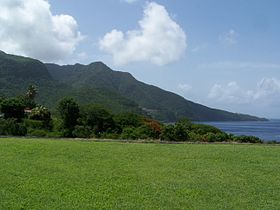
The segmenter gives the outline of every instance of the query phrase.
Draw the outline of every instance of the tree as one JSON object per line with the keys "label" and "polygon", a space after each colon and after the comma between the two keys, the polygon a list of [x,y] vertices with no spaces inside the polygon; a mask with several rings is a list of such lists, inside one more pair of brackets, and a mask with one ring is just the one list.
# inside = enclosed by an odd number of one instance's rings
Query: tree
{"label": "tree", "polygon": [[36,87],[37,86],[31,85],[29,85],[26,92],[25,97],[31,100],[34,100],[36,95],[37,95],[38,91]]}
{"label": "tree", "polygon": [[32,109],[32,108],[36,107],[35,98],[38,92],[37,88],[33,85],[29,85],[26,91],[25,95],[22,100],[23,100],[25,107],[26,108]]}
{"label": "tree", "polygon": [[51,114],[47,108],[43,106],[38,106],[34,108],[33,108],[31,113],[29,117],[30,119],[35,120],[39,120],[43,122],[43,126],[46,128],[50,128],[51,126]]}
{"label": "tree", "polygon": [[113,115],[107,110],[100,106],[93,104],[89,104],[91,105],[84,106],[82,109],[81,114],[81,118],[82,124],[86,126],[90,126],[93,131],[94,131],[95,135],[99,135],[101,133],[113,130],[115,126],[113,118]]}
{"label": "tree", "polygon": [[24,109],[25,107],[22,101],[18,98],[11,98],[7,99],[4,99],[1,104],[1,111],[4,115],[5,120],[6,119],[10,118],[14,118],[18,120],[16,121],[20,121],[23,117],[24,119]]}
{"label": "tree", "polygon": [[64,129],[64,136],[69,137],[73,136],[72,135],[72,132],[77,124],[77,119],[79,118],[80,114],[79,115],[80,111],[79,106],[76,101],[72,98],[70,98],[66,97],[59,101],[58,108],[59,113],[61,118],[63,122],[62,125]]}
{"label": "tree", "polygon": [[118,130],[119,130],[120,134],[124,128],[126,128],[130,127],[135,128],[140,126],[144,124],[144,122],[143,117],[134,113],[126,112],[128,113],[123,113],[115,115],[114,118],[115,123]]}

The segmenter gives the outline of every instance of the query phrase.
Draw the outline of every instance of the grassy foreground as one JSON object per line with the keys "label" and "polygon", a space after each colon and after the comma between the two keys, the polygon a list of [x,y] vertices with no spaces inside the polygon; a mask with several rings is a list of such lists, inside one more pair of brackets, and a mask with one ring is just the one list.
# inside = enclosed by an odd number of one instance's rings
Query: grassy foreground
{"label": "grassy foreground", "polygon": [[180,145],[170,144],[146,144],[128,143],[51,140],[13,139],[0,139],[0,209],[216,209],[278,209],[280,205],[280,146],[250,145],[184,144]]}

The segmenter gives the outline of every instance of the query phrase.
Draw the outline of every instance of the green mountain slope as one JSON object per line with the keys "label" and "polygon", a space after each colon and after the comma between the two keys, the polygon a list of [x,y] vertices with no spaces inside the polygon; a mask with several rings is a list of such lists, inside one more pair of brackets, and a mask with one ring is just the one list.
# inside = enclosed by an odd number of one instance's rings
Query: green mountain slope
{"label": "green mountain slope", "polygon": [[81,64],[61,66],[53,64],[46,64],[47,67],[51,75],[57,80],[66,84],[70,84],[76,88],[84,87],[108,89],[116,92],[134,101],[139,104],[143,111],[145,111],[155,118],[164,121],[175,121],[183,117],[187,117],[193,120],[202,121],[232,121],[255,120],[260,120],[262,119],[252,116],[232,113],[207,107],[187,100],[182,97],[171,92],[166,91],[152,85],[148,85],[142,82],[137,81],[132,75],[126,72],[113,71],[107,66],[101,62],[97,62],[87,65],[81,65]]}
{"label": "green mountain slope", "polygon": [[114,71],[101,62],[97,62],[87,65],[78,64],[61,66],[54,64],[46,64],[34,59],[18,56],[10,55],[0,51],[0,95],[9,96],[15,96],[23,93],[29,84],[36,84],[39,90],[38,101],[54,111],[58,100],[65,96],[71,96],[78,100],[80,104],[96,103],[100,104],[116,113],[117,112],[131,111],[138,113],[147,114],[159,120],[169,122],[175,121],[183,117],[187,117],[193,120],[204,121],[230,121],[253,120],[263,120],[249,115],[236,114],[220,110],[212,109],[202,105],[191,102],[171,92],[166,91],[152,85],[148,85],[135,79],[131,74],[124,72]]}
{"label": "green mountain slope", "polygon": [[132,111],[133,112],[142,113],[142,111],[137,103],[115,92],[108,89],[93,88],[85,86],[75,88],[70,85],[54,80],[50,73],[48,71],[45,64],[39,61],[34,59],[6,54],[0,50],[0,95],[9,97],[23,94],[29,84],[34,84],[39,88],[38,102],[46,106],[54,112],[57,103],[63,96],[71,96],[78,100],[81,104],[94,103],[101,104],[114,112]]}

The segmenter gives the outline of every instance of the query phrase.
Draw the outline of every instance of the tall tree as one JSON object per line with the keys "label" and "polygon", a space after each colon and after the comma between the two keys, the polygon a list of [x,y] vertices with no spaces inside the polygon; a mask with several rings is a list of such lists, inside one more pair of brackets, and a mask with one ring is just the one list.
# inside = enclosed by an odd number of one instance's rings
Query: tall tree
{"label": "tall tree", "polygon": [[24,97],[23,98],[23,102],[25,106],[25,108],[31,109],[35,107],[36,107],[35,98],[38,92],[38,90],[35,85],[29,85],[27,89]]}
{"label": "tall tree", "polygon": [[72,135],[72,132],[77,124],[77,119],[79,118],[79,114],[80,110],[79,111],[79,106],[76,101],[72,98],[67,97],[65,98],[64,98],[59,101],[58,108],[59,113],[63,122],[64,134],[64,136],[69,137],[73,136]]}
{"label": "tall tree", "polygon": [[38,92],[38,90],[35,85],[29,85],[26,92],[25,97],[31,100],[34,100]]}

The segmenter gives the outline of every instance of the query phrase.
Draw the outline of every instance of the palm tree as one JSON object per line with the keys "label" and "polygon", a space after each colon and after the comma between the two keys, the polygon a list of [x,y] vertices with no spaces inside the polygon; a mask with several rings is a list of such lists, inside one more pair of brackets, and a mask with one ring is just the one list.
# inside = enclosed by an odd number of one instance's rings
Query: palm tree
{"label": "palm tree", "polygon": [[28,86],[28,87],[25,95],[27,99],[34,100],[36,95],[37,95],[38,91],[36,87],[37,86],[31,85]]}

